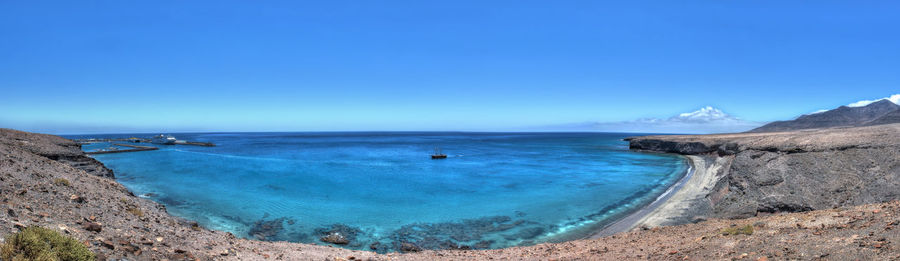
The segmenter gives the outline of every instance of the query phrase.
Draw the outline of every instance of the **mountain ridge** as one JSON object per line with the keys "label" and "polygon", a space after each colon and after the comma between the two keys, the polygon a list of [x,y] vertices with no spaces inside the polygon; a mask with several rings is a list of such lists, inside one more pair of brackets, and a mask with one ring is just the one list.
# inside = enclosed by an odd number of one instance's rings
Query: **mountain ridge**
{"label": "mountain ridge", "polygon": [[827,111],[804,115],[800,116],[793,120],[783,121],[775,121],[749,131],[747,132],[771,132],[838,127],[847,127],[868,126],[895,123],[900,123],[900,106],[887,99],[882,99],[860,107],[843,106]]}

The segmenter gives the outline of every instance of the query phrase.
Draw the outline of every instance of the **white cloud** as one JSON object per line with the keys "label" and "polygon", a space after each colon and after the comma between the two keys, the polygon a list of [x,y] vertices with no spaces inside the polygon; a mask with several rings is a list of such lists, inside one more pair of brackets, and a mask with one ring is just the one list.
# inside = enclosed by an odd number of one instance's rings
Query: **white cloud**
{"label": "white cloud", "polygon": [[616,132],[666,133],[702,134],[709,133],[722,133],[743,132],[761,126],[762,123],[746,121],[740,119],[729,115],[711,106],[707,106],[692,112],[682,113],[672,117],[663,119],[659,118],[644,118],[631,121],[615,122],[593,122],[555,126],[554,130],[582,130]]}
{"label": "white cloud", "polygon": [[900,94],[895,94],[888,97],[883,98],[874,100],[864,100],[852,103],[847,105],[849,107],[862,107],[881,100],[888,100],[896,104],[900,105]]}
{"label": "white cloud", "polygon": [[806,114],[804,115],[810,115],[826,112],[830,110],[826,110],[822,109],[824,110],[817,110],[817,111]]}

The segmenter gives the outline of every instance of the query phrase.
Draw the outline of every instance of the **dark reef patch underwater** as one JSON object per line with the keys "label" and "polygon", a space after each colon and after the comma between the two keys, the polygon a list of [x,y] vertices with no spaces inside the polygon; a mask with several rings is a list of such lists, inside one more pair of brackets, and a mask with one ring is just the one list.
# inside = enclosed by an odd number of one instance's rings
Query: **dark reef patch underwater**
{"label": "dark reef patch underwater", "polygon": [[[93,156],[115,171],[118,180],[135,193],[164,204],[172,214],[196,221],[204,227],[231,232],[238,236],[261,240],[330,244],[341,247],[385,252],[430,249],[487,249],[567,240],[583,237],[623,215],[652,201],[683,174],[686,168],[685,160],[675,155],[629,152],[624,134],[594,133],[356,133],[209,133],[175,134],[176,138],[217,143],[216,147],[161,145],[159,150]],[[443,160],[431,160],[429,155],[437,145],[450,157]],[[139,134],[93,135],[90,138],[143,137]],[[89,144],[82,148],[89,150],[106,147],[110,144]]]}

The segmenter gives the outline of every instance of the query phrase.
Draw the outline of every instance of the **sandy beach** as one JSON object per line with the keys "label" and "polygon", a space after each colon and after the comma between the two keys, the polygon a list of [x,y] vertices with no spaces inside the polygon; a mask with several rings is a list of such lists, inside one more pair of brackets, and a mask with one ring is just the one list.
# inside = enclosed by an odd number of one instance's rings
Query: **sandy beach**
{"label": "sandy beach", "polygon": [[689,167],[685,174],[665,192],[654,201],[638,210],[604,227],[588,238],[595,239],[623,232],[627,232],[639,227],[650,228],[661,226],[676,225],[690,223],[697,221],[697,204],[704,204],[700,201],[708,194],[718,180],[718,174],[725,160],[702,156],[684,156],[687,160]]}
{"label": "sandy beach", "polygon": [[688,158],[693,172],[683,186],[680,187],[672,193],[671,197],[635,222],[634,227],[647,227],[649,228],[661,226],[676,225],[698,221],[697,218],[698,205],[705,204],[702,200],[710,193],[721,176],[717,174],[721,171],[723,164],[727,164],[727,159],[723,158],[715,158],[704,156],[697,156],[689,155]]}

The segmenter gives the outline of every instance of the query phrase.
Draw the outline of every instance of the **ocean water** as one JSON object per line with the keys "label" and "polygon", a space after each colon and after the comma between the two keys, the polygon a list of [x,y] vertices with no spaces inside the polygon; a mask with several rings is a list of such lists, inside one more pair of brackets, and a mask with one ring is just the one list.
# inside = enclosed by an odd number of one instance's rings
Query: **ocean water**
{"label": "ocean water", "polygon": [[[336,232],[348,239],[349,243],[337,246],[355,249],[374,249],[379,252],[396,251],[404,241],[425,248],[498,248],[582,238],[620,217],[652,201],[683,174],[687,165],[679,156],[632,152],[622,140],[627,134],[591,133],[205,133],[173,134],[180,140],[212,142],[218,146],[157,145],[161,150],[151,151],[93,155],[116,172],[117,179],[136,194],[163,203],[172,214],[196,221],[204,227],[230,232],[240,237],[323,244],[321,237]],[[149,137],[145,134],[68,136],[74,138]],[[447,159],[433,160],[429,157],[436,145],[449,155]],[[102,143],[83,145],[85,151],[109,147]]]}

